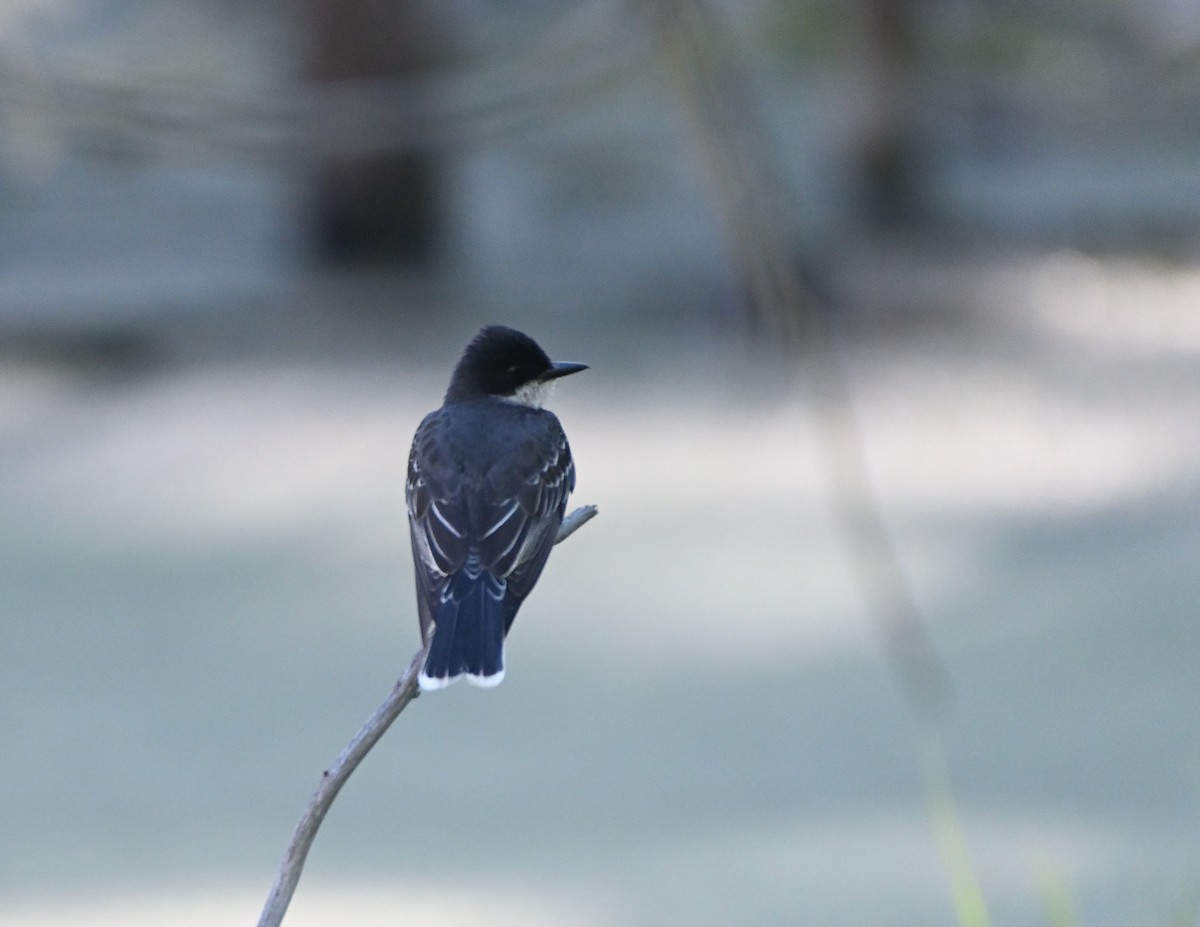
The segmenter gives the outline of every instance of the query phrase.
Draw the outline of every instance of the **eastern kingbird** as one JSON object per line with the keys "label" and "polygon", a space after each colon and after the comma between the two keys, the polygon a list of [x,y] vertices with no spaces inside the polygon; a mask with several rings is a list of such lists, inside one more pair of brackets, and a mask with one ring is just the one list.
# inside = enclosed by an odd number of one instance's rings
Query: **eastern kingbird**
{"label": "eastern kingbird", "polygon": [[416,432],[409,459],[406,492],[416,578],[419,619],[423,642],[434,634],[418,683],[423,691],[442,688],[464,675],[475,685],[490,687],[500,683],[504,675],[503,642],[520,606],[534,586],[554,544],[576,476],[567,439],[556,416],[541,407],[557,378],[586,369],[586,364],[552,361],[530,337],[507,327],[483,327],[466,348],[453,373],[442,407],[426,416]]}

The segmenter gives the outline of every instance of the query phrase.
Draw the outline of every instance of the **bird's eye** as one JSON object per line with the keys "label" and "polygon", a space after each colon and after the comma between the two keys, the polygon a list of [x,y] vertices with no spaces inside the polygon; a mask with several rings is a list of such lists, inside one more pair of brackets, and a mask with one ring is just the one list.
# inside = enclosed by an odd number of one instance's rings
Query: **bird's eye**
{"label": "bird's eye", "polygon": [[519,371],[520,367],[516,363],[508,366],[506,373],[510,376],[515,376]]}

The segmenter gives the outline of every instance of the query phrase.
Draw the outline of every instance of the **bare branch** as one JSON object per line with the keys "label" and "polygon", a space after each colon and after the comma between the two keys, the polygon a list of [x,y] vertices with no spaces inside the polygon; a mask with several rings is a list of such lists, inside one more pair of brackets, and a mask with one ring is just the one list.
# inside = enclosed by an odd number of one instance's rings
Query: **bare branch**
{"label": "bare branch", "polygon": [[427,654],[427,644],[414,657],[384,702],[363,726],[331,767],[325,773],[305,812],[298,823],[259,920],[259,927],[276,927],[281,923],[299,881],[307,855],[322,821],[340,790],[354,770],[404,709],[419,693],[417,677]]}
{"label": "bare branch", "polygon": [[[414,656],[386,699],[361,728],[330,768],[323,773],[320,783],[296,827],[259,919],[257,927],[280,927],[301,876],[305,861],[322,821],[346,781],[399,715],[420,694],[417,679],[428,652],[428,642]],[[564,519],[554,543],[560,543],[598,514],[595,505],[586,505],[572,511]]]}
{"label": "bare branch", "polygon": [[555,544],[561,543],[598,514],[597,506],[589,504],[576,509],[564,517],[556,538]]}

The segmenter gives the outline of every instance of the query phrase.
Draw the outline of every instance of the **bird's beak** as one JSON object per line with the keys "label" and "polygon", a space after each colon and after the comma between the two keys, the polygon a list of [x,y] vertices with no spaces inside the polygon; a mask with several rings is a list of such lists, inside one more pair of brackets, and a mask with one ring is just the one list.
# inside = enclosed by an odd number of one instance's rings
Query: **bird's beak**
{"label": "bird's beak", "polygon": [[541,380],[546,381],[552,380],[582,371],[588,369],[588,365],[580,363],[570,362],[554,362],[549,371],[542,375]]}

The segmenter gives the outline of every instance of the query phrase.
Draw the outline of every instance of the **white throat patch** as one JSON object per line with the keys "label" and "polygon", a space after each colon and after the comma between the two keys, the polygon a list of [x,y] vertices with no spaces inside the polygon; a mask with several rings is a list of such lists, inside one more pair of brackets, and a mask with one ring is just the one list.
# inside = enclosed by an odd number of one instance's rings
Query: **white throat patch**
{"label": "white throat patch", "polygon": [[548,380],[539,382],[535,381],[522,386],[510,396],[503,397],[505,401],[539,410],[549,398],[553,391],[555,380]]}

